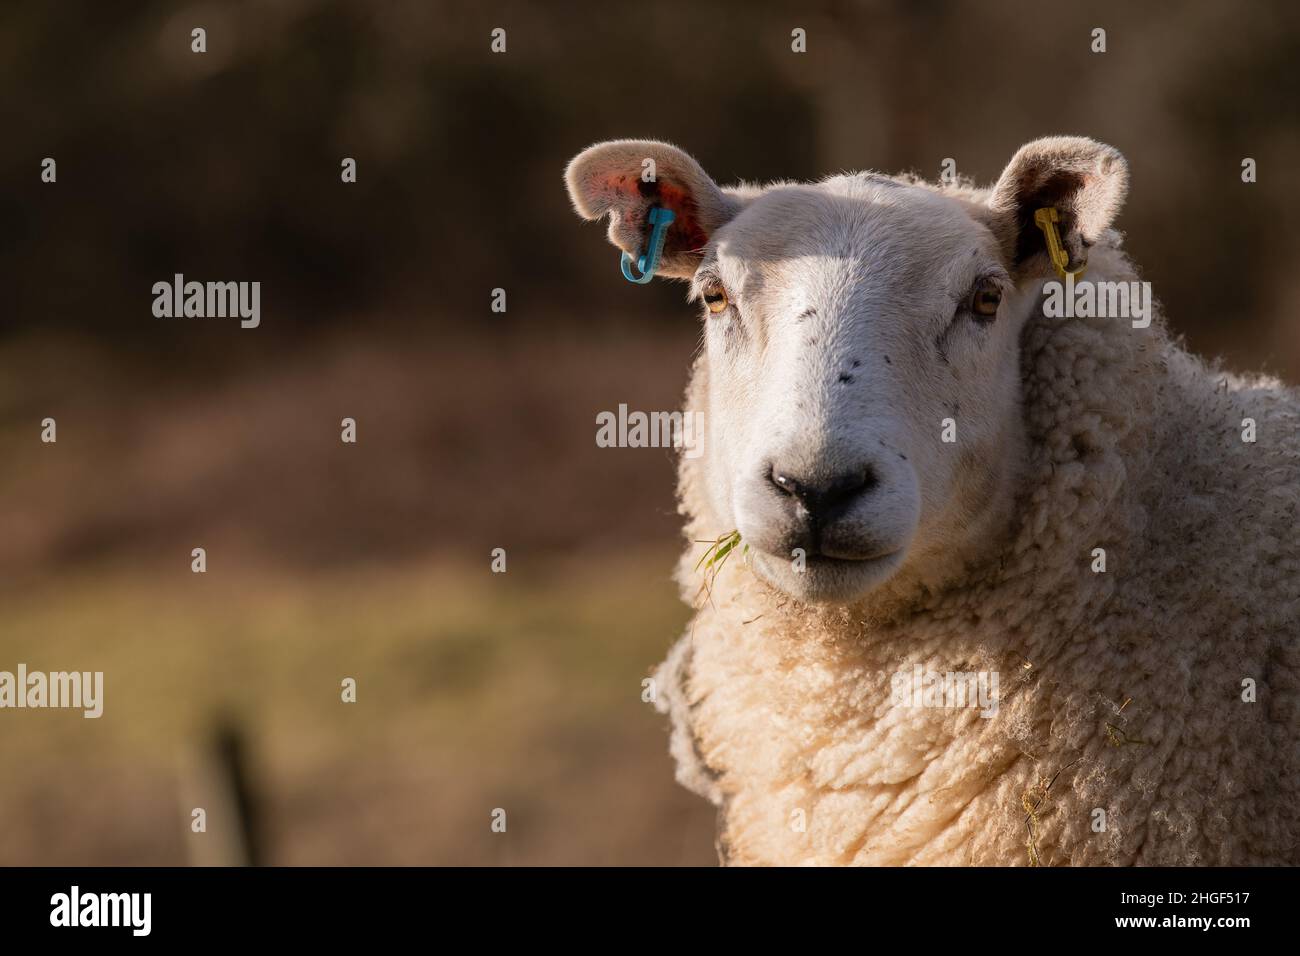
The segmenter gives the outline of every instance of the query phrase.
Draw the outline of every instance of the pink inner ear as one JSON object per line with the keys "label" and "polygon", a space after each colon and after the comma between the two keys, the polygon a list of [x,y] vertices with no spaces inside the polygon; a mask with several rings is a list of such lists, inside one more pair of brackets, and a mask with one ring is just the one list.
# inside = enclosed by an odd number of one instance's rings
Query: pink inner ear
{"label": "pink inner ear", "polygon": [[649,182],[643,181],[638,174],[607,175],[602,181],[602,190],[609,194],[611,206],[623,215],[626,224],[636,224],[648,231],[646,220],[651,206],[656,205],[670,209],[676,215],[673,224],[669,227],[664,248],[665,253],[671,255],[697,252],[703,249],[709,238],[699,221],[697,204],[689,192],[671,183],[660,180]]}

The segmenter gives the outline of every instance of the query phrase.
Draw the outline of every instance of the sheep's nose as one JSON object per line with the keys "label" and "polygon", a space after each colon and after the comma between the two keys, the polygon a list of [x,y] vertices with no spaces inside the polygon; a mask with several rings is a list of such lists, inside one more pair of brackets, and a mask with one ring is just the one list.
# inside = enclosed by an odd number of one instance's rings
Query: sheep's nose
{"label": "sheep's nose", "polygon": [[820,525],[826,524],[848,511],[860,496],[869,491],[877,482],[874,471],[870,466],[863,466],[830,479],[821,481],[797,477],[779,466],[774,465],[770,472],[770,482],[782,493],[795,499],[813,522]]}

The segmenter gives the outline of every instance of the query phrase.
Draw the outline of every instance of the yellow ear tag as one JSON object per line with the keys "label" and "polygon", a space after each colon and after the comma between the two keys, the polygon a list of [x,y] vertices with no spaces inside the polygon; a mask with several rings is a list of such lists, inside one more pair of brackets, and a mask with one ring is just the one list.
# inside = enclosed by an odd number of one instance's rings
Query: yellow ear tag
{"label": "yellow ear tag", "polygon": [[1069,255],[1062,245],[1056,223],[1059,219],[1057,210],[1053,207],[1043,207],[1034,212],[1034,221],[1045,237],[1049,257],[1062,280],[1072,276],[1076,280],[1081,279],[1086,269],[1086,262],[1072,273],[1068,271]]}

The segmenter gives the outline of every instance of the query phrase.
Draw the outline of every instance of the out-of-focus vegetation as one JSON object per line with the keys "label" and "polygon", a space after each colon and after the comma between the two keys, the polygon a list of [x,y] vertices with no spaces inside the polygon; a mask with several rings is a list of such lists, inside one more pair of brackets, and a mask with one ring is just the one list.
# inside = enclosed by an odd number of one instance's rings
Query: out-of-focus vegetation
{"label": "out-of-focus vegetation", "polygon": [[[711,808],[674,784],[662,718],[643,699],[642,681],[686,623],[670,577],[679,538],[667,452],[595,448],[593,408],[614,393],[638,407],[672,407],[694,339],[680,334],[605,343],[523,329],[498,341],[322,341],[294,355],[252,360],[198,388],[183,373],[143,376],[134,359],[104,365],[101,352],[65,343],[0,349],[9,378],[0,446],[8,463],[0,485],[1,669],[104,671],[104,716],[94,721],[66,711],[0,711],[0,804],[0,863],[205,863],[236,823],[221,813],[223,778],[211,765],[215,728],[232,722],[246,741],[263,861],[275,863],[708,863],[713,861]],[[30,426],[44,407],[60,422],[56,445],[33,443]],[[75,375],[76,387],[55,387],[38,370],[56,364]],[[338,422],[345,413],[358,418],[358,445],[340,443]],[[207,835],[188,831],[192,806],[209,808]],[[207,548],[207,573],[192,574],[190,550]],[[358,703],[340,702],[344,677],[357,679]],[[494,547],[507,550],[507,573],[489,572]],[[507,810],[508,832],[492,834],[490,812]],[[455,365],[431,376],[428,364],[448,354]]]}
{"label": "out-of-focus vegetation", "polygon": [[[310,335],[324,324],[458,327],[487,320],[490,289],[508,288],[511,310],[495,323],[532,323],[553,307],[590,326],[610,307],[656,322],[678,297],[670,283],[630,296],[595,228],[577,228],[559,184],[563,163],[587,143],[614,135],[664,138],[690,149],[719,180],[816,177],[845,168],[915,169],[933,177],[946,156],[965,174],[989,181],[1023,141],[1056,131],[1089,134],[1120,147],[1131,162],[1133,191],[1120,225],[1176,323],[1198,347],[1300,374],[1300,355],[1289,320],[1300,297],[1287,243],[1273,241],[1277,223],[1294,219],[1300,199],[1288,180],[1300,163],[1300,126],[1289,79],[1300,56],[1300,8],[1285,0],[1240,5],[1220,2],[1045,4],[1033,0],[981,3],[935,0],[708,3],[484,3],[324,0],[107,4],[84,1],[8,5],[0,15],[0,102],[6,145],[0,159],[7,328],[69,326],[142,349],[226,348],[234,332],[152,321],[144,307],[151,283],[174,273],[262,280],[270,334]],[[40,184],[37,164],[47,155],[59,161],[58,187]],[[338,172],[344,155],[358,159],[359,183],[342,188]],[[1239,164],[1246,155],[1259,161],[1259,182],[1243,188]],[[208,30],[208,54],[191,54],[189,32],[197,24]],[[790,31],[807,29],[808,53],[791,53]],[[507,29],[507,53],[490,53],[489,33]],[[1107,30],[1106,53],[1091,52],[1091,30]]]}
{"label": "out-of-focus vegetation", "polygon": [[[518,863],[525,864],[709,863],[712,859],[712,822],[698,800],[675,786],[658,719],[641,700],[641,679],[684,617],[662,572],[673,556],[661,552],[594,564],[580,561],[492,576],[423,561],[401,568],[279,574],[120,567],[51,584],[7,599],[5,658],[54,669],[67,662],[106,673],[105,716],[93,721],[66,710],[6,714],[5,774],[0,775],[0,862],[176,864],[197,860],[230,826],[199,773],[214,723],[235,716],[247,742],[266,862],[338,864]],[[209,809],[208,834],[188,832],[190,803]],[[357,679],[357,703],[339,703],[343,676]],[[507,832],[490,832],[492,810],[506,809]]]}

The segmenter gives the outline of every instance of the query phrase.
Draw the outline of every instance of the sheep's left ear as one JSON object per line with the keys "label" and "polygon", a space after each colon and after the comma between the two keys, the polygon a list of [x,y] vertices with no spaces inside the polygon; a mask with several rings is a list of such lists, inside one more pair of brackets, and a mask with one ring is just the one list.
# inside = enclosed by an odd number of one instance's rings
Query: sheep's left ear
{"label": "sheep's left ear", "polygon": [[1022,146],[1009,163],[989,197],[990,224],[1016,269],[1036,274],[1053,270],[1046,253],[1045,236],[1033,219],[1039,208],[1052,207],[1058,211],[1058,232],[1070,259],[1070,271],[1085,265],[1089,247],[1109,228],[1122,207],[1127,190],[1128,170],[1126,161],[1116,149],[1088,138],[1059,136],[1039,139]]}
{"label": "sheep's left ear", "polygon": [[649,230],[647,218],[652,205],[670,208],[675,218],[667,231],[658,274],[678,278],[692,278],[702,259],[703,251],[714,231],[732,218],[744,203],[736,196],[724,192],[693,158],[678,148],[665,143],[646,140],[625,140],[600,143],[583,151],[570,162],[565,175],[569,195],[579,215],[591,221],[609,215],[609,238],[611,243],[634,256],[643,253]]}

